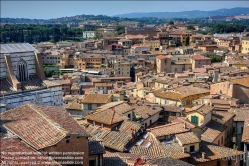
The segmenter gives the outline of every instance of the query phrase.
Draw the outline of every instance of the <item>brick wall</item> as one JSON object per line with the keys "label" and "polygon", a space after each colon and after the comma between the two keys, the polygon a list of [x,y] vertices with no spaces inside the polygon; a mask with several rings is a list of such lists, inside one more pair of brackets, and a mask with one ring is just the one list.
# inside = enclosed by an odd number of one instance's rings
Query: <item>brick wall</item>
{"label": "brick wall", "polygon": [[229,82],[227,81],[223,82],[217,83],[211,85],[210,88],[210,94],[220,94],[221,91],[223,93],[221,94],[225,94],[228,95],[232,97],[233,91],[233,86],[229,88]]}
{"label": "brick wall", "polygon": [[[75,157],[79,157],[83,157],[83,163],[82,165],[85,166],[89,166],[89,162],[88,145],[88,139],[85,137],[81,137],[83,136],[78,137],[73,135],[71,135],[69,139],[65,138],[62,140],[56,145],[49,147],[45,148],[42,150],[39,151],[44,152],[84,152],[84,154],[82,155],[75,155]],[[65,160],[62,161],[77,161],[77,160],[70,160],[67,159]],[[70,157],[74,157],[73,155],[70,155]],[[61,156],[61,155],[55,155],[58,156],[56,157]],[[62,155],[63,156],[64,157],[68,155]],[[61,161],[59,160],[55,160],[59,162]],[[69,140],[68,144],[67,141],[67,140]],[[78,160],[79,161],[82,161],[82,160]],[[53,155],[50,156],[53,157]]]}
{"label": "brick wall", "polygon": [[232,97],[236,98],[243,102],[244,103],[249,104],[249,88],[247,87],[242,86],[237,84],[233,85],[233,95]]}

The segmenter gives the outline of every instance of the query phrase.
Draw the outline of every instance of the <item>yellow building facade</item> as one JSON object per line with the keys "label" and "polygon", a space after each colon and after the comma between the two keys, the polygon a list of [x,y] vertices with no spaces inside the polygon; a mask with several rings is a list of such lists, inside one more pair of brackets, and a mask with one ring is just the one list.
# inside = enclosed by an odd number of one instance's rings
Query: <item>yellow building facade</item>
{"label": "yellow building facade", "polygon": [[242,47],[241,52],[247,54],[245,53],[249,53],[249,38],[245,38],[241,40],[242,43]]}

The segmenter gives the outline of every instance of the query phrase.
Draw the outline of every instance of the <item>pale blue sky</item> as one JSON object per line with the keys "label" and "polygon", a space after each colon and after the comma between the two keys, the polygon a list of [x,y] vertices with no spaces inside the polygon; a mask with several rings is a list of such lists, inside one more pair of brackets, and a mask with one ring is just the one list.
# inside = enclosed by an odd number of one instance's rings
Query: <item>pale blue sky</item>
{"label": "pale blue sky", "polygon": [[178,11],[199,10],[203,10],[207,11],[210,10],[214,10],[223,8],[244,7],[249,7],[249,1],[151,1],[89,1],[61,1],[1,1],[1,17],[20,18],[32,18],[45,19],[63,17],[68,16],[72,16],[84,14],[90,14],[97,15],[101,14],[111,16],[118,14],[130,13],[137,12],[174,12]]}

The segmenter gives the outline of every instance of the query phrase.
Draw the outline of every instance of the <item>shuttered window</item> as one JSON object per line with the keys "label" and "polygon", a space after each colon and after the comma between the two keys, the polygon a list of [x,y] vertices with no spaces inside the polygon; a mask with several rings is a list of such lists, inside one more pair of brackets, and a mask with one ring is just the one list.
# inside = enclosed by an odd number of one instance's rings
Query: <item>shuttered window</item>
{"label": "shuttered window", "polygon": [[191,122],[196,123],[194,124],[198,124],[198,117],[196,116],[191,116]]}

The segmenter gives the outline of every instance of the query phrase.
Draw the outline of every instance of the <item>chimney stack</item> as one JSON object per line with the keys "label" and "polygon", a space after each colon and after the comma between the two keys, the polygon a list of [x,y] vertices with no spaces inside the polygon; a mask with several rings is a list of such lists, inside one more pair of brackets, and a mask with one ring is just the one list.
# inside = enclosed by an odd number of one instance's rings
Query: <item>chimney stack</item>
{"label": "chimney stack", "polygon": [[202,158],[206,159],[206,153],[204,152],[202,152]]}

